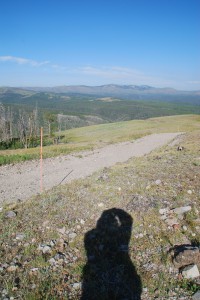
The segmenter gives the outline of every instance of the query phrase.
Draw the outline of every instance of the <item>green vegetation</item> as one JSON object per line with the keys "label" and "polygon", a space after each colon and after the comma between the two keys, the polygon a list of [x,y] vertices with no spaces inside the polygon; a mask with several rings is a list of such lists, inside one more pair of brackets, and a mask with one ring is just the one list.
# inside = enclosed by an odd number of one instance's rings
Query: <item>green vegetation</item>
{"label": "green vegetation", "polygon": [[[62,131],[67,129],[83,127],[88,125],[114,123],[110,127],[105,127],[106,132],[111,130],[115,137],[113,142],[118,141],[117,136],[117,131],[119,127],[119,135],[123,131],[123,126],[125,129],[124,140],[135,138],[144,134],[148,134],[147,130],[143,133],[139,126],[143,126],[141,121],[139,125],[135,124],[134,132],[129,132],[130,136],[127,136],[126,129],[127,123],[123,124],[124,121],[133,120],[144,120],[155,117],[191,114],[200,114],[200,107],[197,94],[193,99],[192,93],[190,98],[185,102],[184,94],[182,101],[180,95],[175,97],[173,102],[170,94],[167,101],[163,94],[160,100],[148,99],[147,95],[138,100],[138,95],[130,99],[123,98],[109,97],[100,97],[96,95],[73,94],[46,92],[37,92],[20,89],[8,88],[0,88],[0,150],[9,149],[37,147],[39,145],[37,140],[40,131],[40,127],[44,127],[44,134],[52,137],[57,130],[59,139]],[[98,136],[94,137],[107,143],[107,133],[103,134],[104,127],[88,129],[88,134],[84,133],[85,129],[83,129],[83,137],[86,137],[87,144],[90,133]],[[74,137],[70,135],[61,142],[73,141]],[[150,131],[156,129],[150,122]],[[36,154],[28,157],[33,158],[38,156]],[[175,130],[179,130],[179,124]],[[115,122],[120,122],[116,126]],[[75,136],[77,131],[74,131]],[[5,161],[5,158],[0,161]]]}
{"label": "green vegetation", "polygon": [[[186,132],[199,129],[200,127],[200,116],[196,115],[185,115],[181,116],[175,116],[155,118],[144,120],[138,120],[114,123],[103,124],[79,128],[71,129],[66,131],[62,131],[62,136],[61,143],[57,145],[44,146],[44,158],[67,154],[84,150],[87,150],[104,146],[106,144],[116,143],[118,142],[135,140],[140,137],[154,133],[169,132]],[[8,163],[13,163],[32,159],[36,159],[40,157],[40,150],[38,146],[36,148],[8,150],[0,151],[0,165]],[[56,136],[59,136],[58,132]]]}
{"label": "green vegetation", "polygon": [[[120,97],[118,99],[110,97],[106,102],[97,96],[74,94],[51,93],[43,92],[21,91],[16,89],[8,91],[0,89],[0,102],[6,105],[13,107],[16,111],[22,108],[29,112],[34,109],[37,102],[38,108],[38,112],[41,123],[42,122],[44,113],[48,111],[52,114],[60,114],[78,116],[83,120],[88,115],[101,117],[106,123],[106,121],[113,122],[137,119],[145,119],[153,117],[186,114],[200,113],[200,106],[191,100],[186,103],[180,103],[181,99],[177,98],[172,103],[170,95],[168,100],[162,101],[152,99],[148,100],[135,100],[134,97],[130,100],[126,100],[126,98]],[[102,98],[105,99],[109,98]]]}

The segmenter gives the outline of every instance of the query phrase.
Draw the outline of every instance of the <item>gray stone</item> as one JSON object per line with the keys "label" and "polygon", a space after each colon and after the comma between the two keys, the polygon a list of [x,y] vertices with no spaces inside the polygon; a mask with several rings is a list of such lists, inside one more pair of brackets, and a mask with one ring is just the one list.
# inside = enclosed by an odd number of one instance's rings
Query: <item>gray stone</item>
{"label": "gray stone", "polygon": [[44,246],[42,249],[43,254],[51,253],[51,247],[49,246]]}
{"label": "gray stone", "polygon": [[192,300],[200,300],[200,290],[198,291],[192,296]]}
{"label": "gray stone", "polygon": [[74,289],[78,289],[81,288],[81,282],[77,282],[79,283],[74,283],[73,286]]}
{"label": "gray stone", "polygon": [[44,245],[39,245],[37,249],[37,250],[42,251],[44,247]]}
{"label": "gray stone", "polygon": [[50,264],[52,265],[56,264],[56,260],[53,258],[52,257],[49,261]]}
{"label": "gray stone", "polygon": [[181,246],[177,247],[175,251],[175,255],[173,261],[176,267],[179,268],[183,266],[185,266],[195,264],[199,267],[200,267],[200,252],[198,247],[195,247],[187,245],[188,246]]}
{"label": "gray stone", "polygon": [[6,214],[6,218],[15,218],[16,216],[16,212],[12,211],[8,211]]}
{"label": "gray stone", "polygon": [[65,255],[62,253],[57,253],[54,258],[56,260],[64,260],[65,259]]}
{"label": "gray stone", "polygon": [[187,231],[187,226],[183,225],[182,228],[184,231]]}
{"label": "gray stone", "polygon": [[16,240],[20,240],[20,241],[24,239],[25,237],[26,236],[22,233],[20,233],[16,235]]}
{"label": "gray stone", "polygon": [[159,209],[159,212],[161,215],[168,214],[169,210],[169,208],[161,208],[163,209]]}
{"label": "gray stone", "polygon": [[50,242],[50,246],[53,247],[55,246],[56,242],[55,240],[51,240]]}
{"label": "gray stone", "polygon": [[156,186],[157,185],[160,185],[161,184],[161,180],[159,179],[155,181]]}
{"label": "gray stone", "polygon": [[73,232],[69,234],[69,238],[71,239],[74,239],[77,235],[77,234]]}
{"label": "gray stone", "polygon": [[188,212],[191,211],[191,206],[187,206],[183,207],[179,207],[172,210],[175,214],[180,215]]}
{"label": "gray stone", "polygon": [[197,265],[189,265],[182,269],[182,274],[184,278],[189,279],[193,279],[199,277],[200,275]]}

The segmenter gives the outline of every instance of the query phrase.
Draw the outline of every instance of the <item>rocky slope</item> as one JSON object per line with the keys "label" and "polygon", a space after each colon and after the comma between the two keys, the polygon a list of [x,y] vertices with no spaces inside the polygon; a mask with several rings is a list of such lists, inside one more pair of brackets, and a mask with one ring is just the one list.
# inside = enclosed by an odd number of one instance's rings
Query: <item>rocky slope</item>
{"label": "rocky slope", "polygon": [[123,299],[123,294],[128,299],[136,299],[149,300],[153,299],[170,300],[194,300],[199,299],[200,278],[199,273],[199,256],[200,226],[199,214],[200,204],[200,132],[193,132],[181,138],[179,151],[175,144],[168,145],[141,158],[133,158],[125,163],[120,163],[111,168],[104,168],[86,179],[80,179],[54,189],[42,195],[33,198],[24,203],[18,203],[2,207],[0,214],[0,245],[1,249],[0,260],[0,294],[2,299],[110,299]]}

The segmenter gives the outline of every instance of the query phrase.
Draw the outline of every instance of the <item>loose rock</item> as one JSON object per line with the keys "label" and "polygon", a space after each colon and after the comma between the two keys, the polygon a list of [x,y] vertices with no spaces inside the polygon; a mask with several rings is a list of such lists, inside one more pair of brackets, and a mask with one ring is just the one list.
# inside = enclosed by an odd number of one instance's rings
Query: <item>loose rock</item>
{"label": "loose rock", "polygon": [[81,282],[77,282],[79,283],[74,283],[73,286],[74,289],[78,289],[81,288]]}
{"label": "loose rock", "polygon": [[169,208],[161,208],[163,209],[159,209],[159,213],[162,215],[165,215],[169,213]]}
{"label": "loose rock", "polygon": [[200,300],[200,291],[198,291],[192,296],[192,300]]}
{"label": "loose rock", "polygon": [[183,207],[179,207],[172,210],[175,214],[180,215],[188,212],[191,211],[191,206],[187,206]]}
{"label": "loose rock", "polygon": [[199,277],[200,275],[197,265],[188,265],[190,266],[186,266],[183,270],[182,268],[182,274],[184,278],[189,279],[193,279]]}
{"label": "loose rock", "polygon": [[15,218],[17,214],[15,213],[17,212],[12,211],[8,211],[5,216],[7,217],[5,218]]}
{"label": "loose rock", "polygon": [[77,235],[77,234],[73,232],[69,234],[69,238],[71,239],[74,239]]}
{"label": "loose rock", "polygon": [[20,241],[24,239],[25,235],[22,233],[20,233],[16,235],[16,240],[20,240]]}
{"label": "loose rock", "polygon": [[156,186],[157,185],[160,185],[161,184],[161,180],[159,179],[155,181]]}
{"label": "loose rock", "polygon": [[7,268],[7,272],[15,272],[17,270],[18,266],[12,265],[13,266],[10,266]]}
{"label": "loose rock", "polygon": [[189,265],[193,264],[197,264],[200,268],[200,255],[199,248],[188,245],[184,246],[183,244],[183,246],[179,246],[175,249],[175,253],[173,261],[176,267],[180,268],[180,267]]}

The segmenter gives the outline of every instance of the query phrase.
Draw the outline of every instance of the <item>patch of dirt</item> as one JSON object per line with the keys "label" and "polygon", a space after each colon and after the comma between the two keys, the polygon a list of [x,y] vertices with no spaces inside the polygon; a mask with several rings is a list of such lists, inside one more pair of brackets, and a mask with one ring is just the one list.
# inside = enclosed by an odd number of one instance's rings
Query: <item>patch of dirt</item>
{"label": "patch of dirt", "polygon": [[[101,169],[112,166],[119,162],[124,162],[133,157],[141,157],[162,146],[179,137],[180,138],[181,133],[163,133],[159,134],[153,134],[142,138],[132,142],[125,142],[106,146],[106,147],[92,151],[77,153],[73,155],[61,156],[54,158],[44,159],[42,168],[43,170],[42,183],[43,191],[50,189],[55,186],[69,182],[75,179],[84,178]],[[14,165],[0,166],[0,204],[3,203],[14,202],[18,200],[25,200],[32,196],[41,193],[41,169],[40,160],[30,161]]]}

